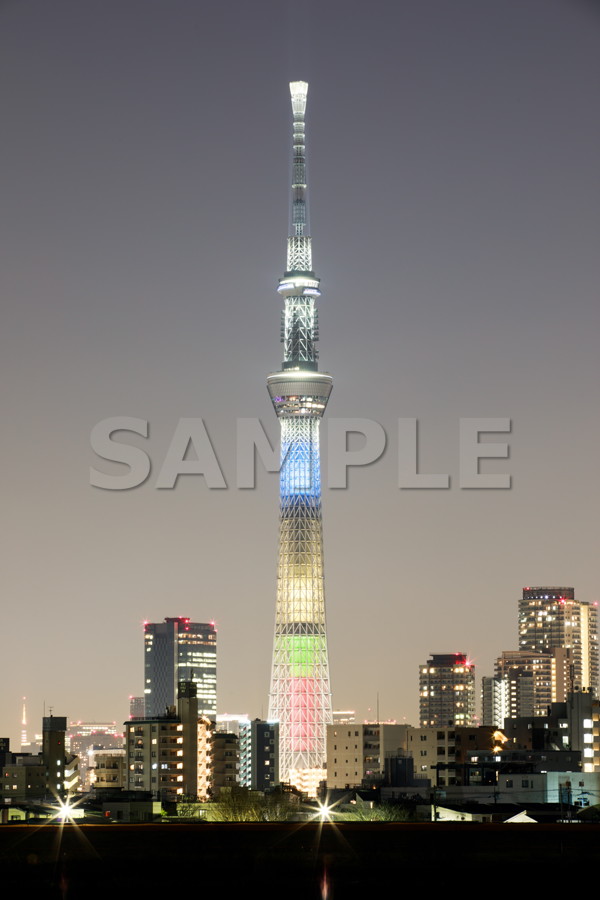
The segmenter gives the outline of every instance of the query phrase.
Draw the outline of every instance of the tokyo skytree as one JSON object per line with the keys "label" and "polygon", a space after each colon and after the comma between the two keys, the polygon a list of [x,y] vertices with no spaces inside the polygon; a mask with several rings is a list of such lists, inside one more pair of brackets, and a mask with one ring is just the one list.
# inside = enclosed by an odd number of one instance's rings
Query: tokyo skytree
{"label": "tokyo skytree", "polygon": [[313,270],[307,210],[307,189],[305,143],[305,115],[308,83],[293,81],[290,85],[293,118],[292,209],[290,234],[287,241],[287,266],[277,290],[284,300],[281,327],[283,361],[281,370],[268,376],[268,390],[281,426],[280,512],[276,615],[269,712],[269,718],[279,721],[280,751],[280,778],[314,794],[318,780],[324,777],[323,768],[326,755],[326,727],[332,720],[325,609],[319,436],[319,426],[332,389],[332,376],[317,371],[318,314],[316,307],[320,283]]}

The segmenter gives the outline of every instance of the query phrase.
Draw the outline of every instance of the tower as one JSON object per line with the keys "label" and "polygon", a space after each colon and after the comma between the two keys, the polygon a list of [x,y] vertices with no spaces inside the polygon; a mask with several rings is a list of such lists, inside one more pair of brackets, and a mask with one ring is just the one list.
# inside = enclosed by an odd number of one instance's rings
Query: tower
{"label": "tower", "polygon": [[28,740],[27,731],[26,697],[23,697],[22,716],[22,720],[21,724],[22,728],[21,733],[21,751],[24,752],[29,750],[30,744]]}
{"label": "tower", "polygon": [[176,705],[178,682],[194,682],[197,688],[198,708],[200,715],[216,716],[216,665],[217,643],[216,629],[213,624],[191,622],[188,617],[165,618],[164,623],[145,623],[144,632],[145,714],[146,718],[165,715],[166,709]]}
{"label": "tower", "polygon": [[326,728],[332,719],[325,611],[319,436],[319,427],[332,387],[332,376],[317,371],[318,317],[315,300],[320,296],[319,281],[312,268],[311,238],[308,233],[306,162],[305,155],[305,115],[308,85],[304,82],[292,82],[290,86],[293,120],[292,209],[290,233],[287,242],[287,266],[277,289],[284,301],[281,328],[283,359],[281,371],[268,375],[268,390],[281,427],[279,546],[275,629],[269,711],[269,720],[279,720],[280,740],[280,779],[305,786],[321,778],[326,754]]}
{"label": "tower", "polygon": [[419,677],[420,699],[420,723],[422,727],[431,726],[467,726],[472,724],[475,713],[475,666],[462,652],[448,654],[432,654],[430,659],[420,667]]}

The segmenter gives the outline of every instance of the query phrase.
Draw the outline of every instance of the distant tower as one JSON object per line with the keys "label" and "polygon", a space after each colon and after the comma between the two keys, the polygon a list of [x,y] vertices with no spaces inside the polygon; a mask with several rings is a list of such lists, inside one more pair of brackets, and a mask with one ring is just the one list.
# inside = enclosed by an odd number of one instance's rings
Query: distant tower
{"label": "distant tower", "polygon": [[145,623],[144,629],[145,717],[150,718],[165,715],[166,708],[176,706],[178,683],[190,681],[196,683],[199,714],[216,718],[217,639],[216,630],[213,624],[191,622],[188,617],[165,618],[164,623]]}
{"label": "distant tower", "polygon": [[284,346],[282,370],[268,376],[268,390],[281,425],[280,511],[279,550],[275,630],[269,712],[269,720],[279,720],[280,738],[280,779],[304,785],[319,778],[326,756],[326,729],[332,718],[325,612],[319,437],[319,427],[332,387],[332,376],[317,371],[318,317],[315,300],[320,296],[318,279],[312,269],[311,239],[308,234],[307,189],[305,154],[305,114],[308,84],[293,81],[290,85],[293,119],[292,206],[291,227],[287,243],[287,267],[277,290],[284,300],[281,337]]}
{"label": "distant tower", "polygon": [[27,735],[27,725],[26,702],[26,697],[23,697],[22,717],[21,744],[21,751],[24,752],[29,751],[30,745]]}

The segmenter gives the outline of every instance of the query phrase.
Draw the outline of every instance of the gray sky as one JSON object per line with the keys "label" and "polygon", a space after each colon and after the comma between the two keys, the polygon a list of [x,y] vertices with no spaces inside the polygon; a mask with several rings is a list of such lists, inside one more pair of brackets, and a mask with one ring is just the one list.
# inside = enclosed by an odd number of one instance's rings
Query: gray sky
{"label": "gray sky", "polygon": [[[335,376],[328,417],[361,416],[381,422],[391,439],[380,462],[351,473],[349,490],[323,490],[330,663],[335,705],[366,715],[379,690],[381,715],[417,722],[417,668],[429,652],[468,651],[484,675],[502,650],[516,647],[516,601],[524,584],[574,585],[580,599],[598,600],[598,305],[600,17],[596,3],[562,0],[327,0],[323,2],[164,0],[6,0],[0,3],[1,196],[0,231],[3,549],[0,732],[17,740],[21,695],[27,694],[33,731],[47,702],[56,713],[83,719],[124,719],[128,694],[142,692],[142,621],[178,615],[216,622],[219,630],[219,711],[266,714],[274,617],[278,478],[260,471],[256,490],[235,490],[235,418],[260,416],[274,441],[278,431],[264,381],[280,364],[278,278],[284,272],[291,124],[287,81],[309,80],[308,147],[315,268],[321,279],[321,367]],[[153,473],[145,485],[124,493],[89,487],[90,430],[97,421],[118,414],[148,419]],[[466,491],[458,488],[458,421],[461,416],[511,417],[510,459],[483,462],[485,472],[511,472],[511,491]],[[230,488],[211,492],[200,477],[181,477],[175,491],[157,491],[153,483],[181,416],[204,418]],[[446,491],[399,491],[396,478],[396,419],[419,417],[422,472],[450,472],[453,487]]]}

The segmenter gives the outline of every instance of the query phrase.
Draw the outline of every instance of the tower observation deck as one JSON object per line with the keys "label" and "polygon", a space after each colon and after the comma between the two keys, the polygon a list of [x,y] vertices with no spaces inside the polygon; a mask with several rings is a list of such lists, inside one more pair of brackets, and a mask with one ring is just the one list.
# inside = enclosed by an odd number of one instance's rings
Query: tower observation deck
{"label": "tower observation deck", "polygon": [[304,82],[291,82],[290,87],[293,118],[293,144],[291,226],[287,244],[287,266],[277,289],[284,301],[281,328],[281,339],[284,350],[281,370],[268,376],[268,390],[281,426],[280,513],[276,614],[269,710],[269,718],[279,720],[280,744],[280,777],[312,793],[322,777],[326,752],[326,727],[332,720],[325,609],[319,437],[319,425],[332,389],[332,376],[317,371],[318,315],[315,301],[320,295],[319,281],[312,268],[311,238],[308,233],[306,163],[305,150],[305,115],[308,85]]}

